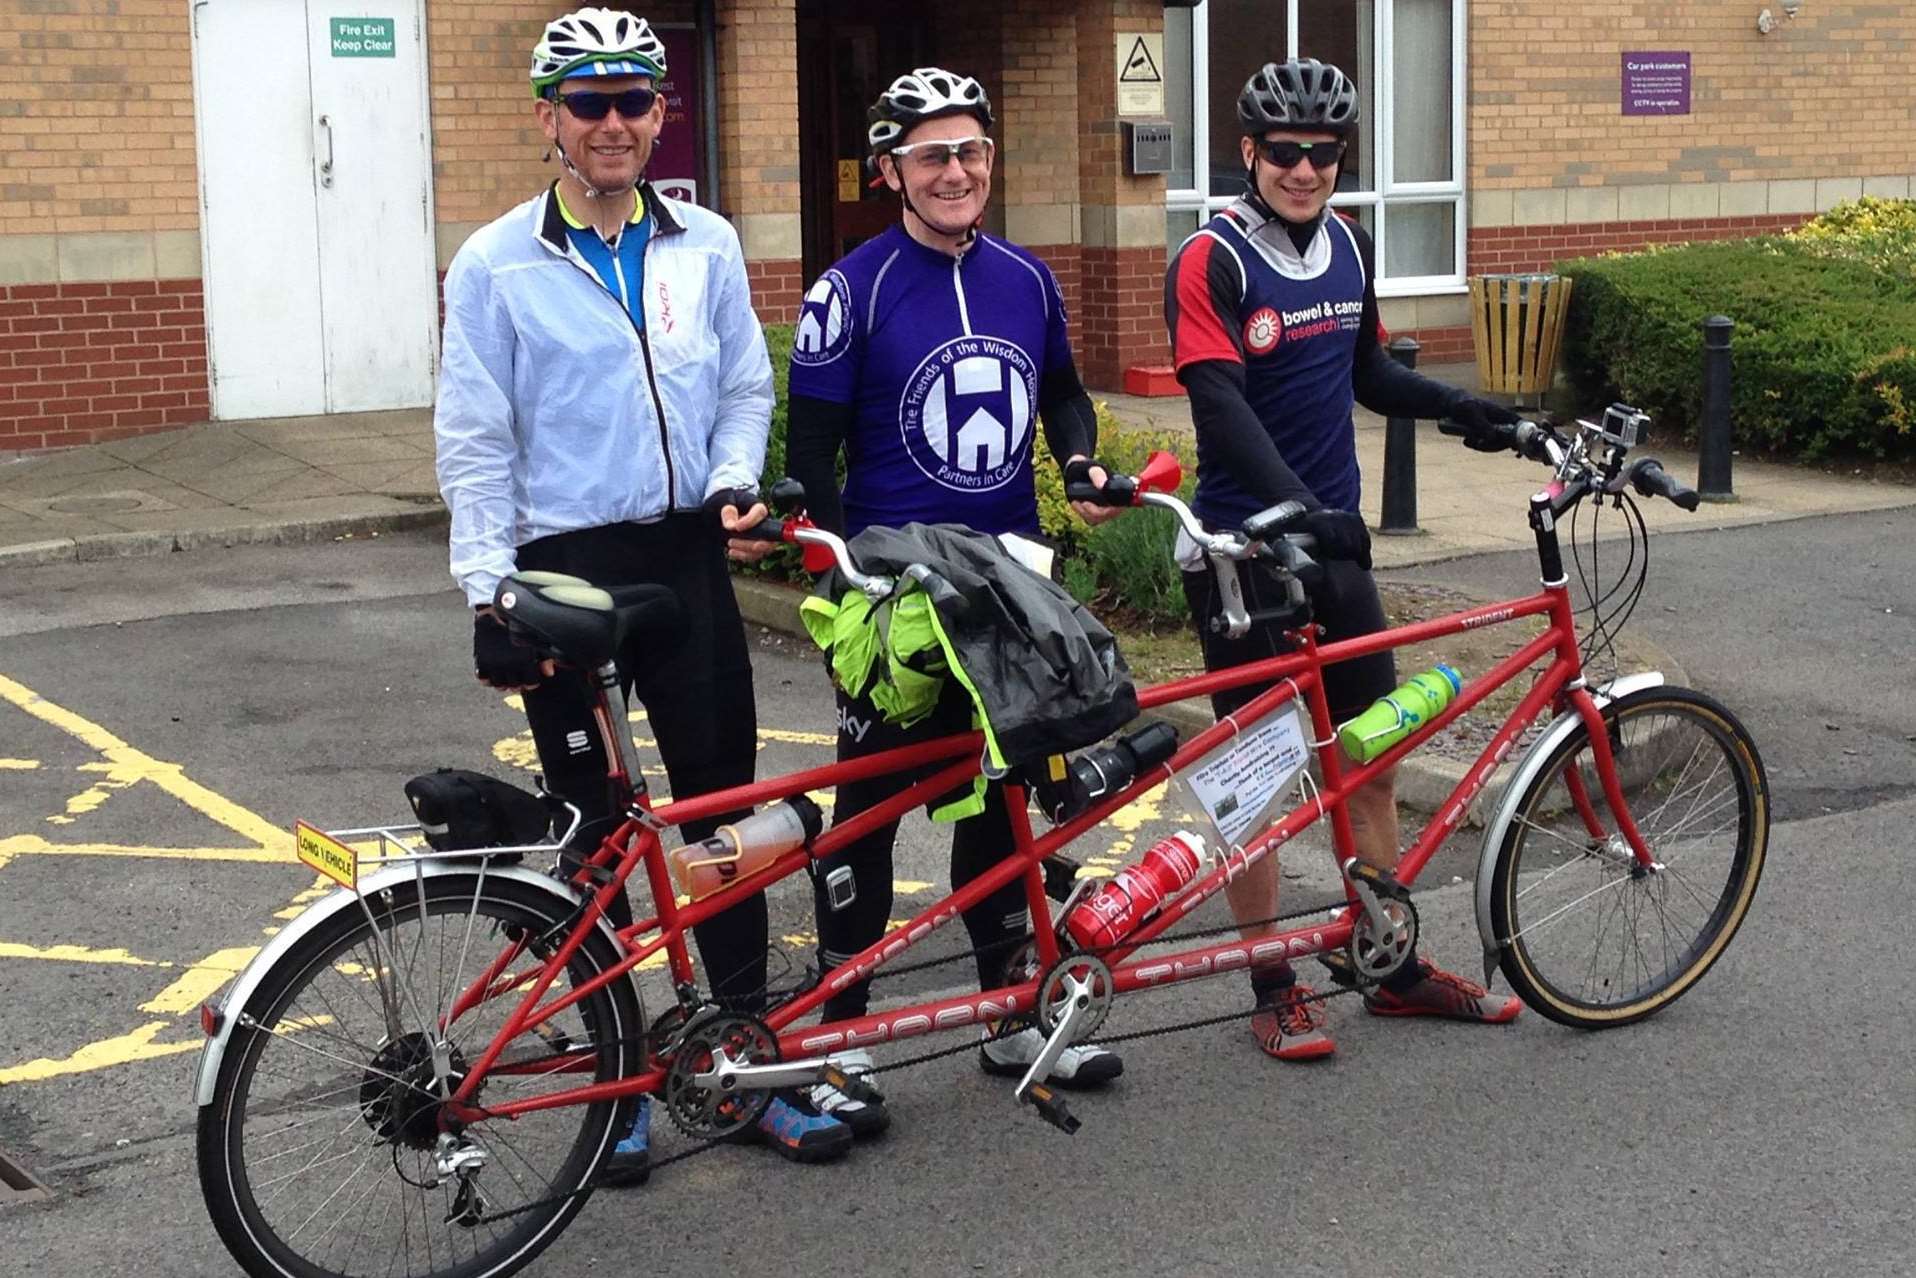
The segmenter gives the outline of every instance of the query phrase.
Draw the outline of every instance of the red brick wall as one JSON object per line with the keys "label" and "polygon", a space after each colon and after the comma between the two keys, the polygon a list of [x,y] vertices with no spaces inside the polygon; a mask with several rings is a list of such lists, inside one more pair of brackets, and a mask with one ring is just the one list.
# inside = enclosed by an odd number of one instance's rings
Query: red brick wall
{"label": "red brick wall", "polygon": [[796,323],[805,283],[800,260],[747,261],[746,266],[754,310],[762,324]]}
{"label": "red brick wall", "polygon": [[1136,364],[1168,364],[1169,354],[1162,316],[1162,296],[1167,254],[1162,246],[1117,249],[1086,247],[1081,250],[1080,302],[1075,314],[1074,343],[1084,383],[1093,389],[1120,390],[1124,369]]}
{"label": "red brick wall", "polygon": [[202,287],[198,279],[107,283],[41,284],[0,287],[0,450],[23,450],[98,443],[159,427],[203,420],[210,414]]}
{"label": "red brick wall", "polygon": [[1082,300],[1081,284],[1082,250],[1077,244],[1057,244],[1059,245],[1023,246],[1044,261],[1057,278],[1069,318],[1069,328],[1074,344],[1080,339],[1083,329],[1083,321],[1079,313]]}
{"label": "red brick wall", "polygon": [[1568,258],[1639,249],[1650,245],[1753,237],[1790,230],[1811,219],[1812,213],[1701,219],[1674,219],[1655,221],[1588,223],[1557,226],[1524,226],[1471,229],[1468,233],[1468,267],[1472,274],[1543,271]]}

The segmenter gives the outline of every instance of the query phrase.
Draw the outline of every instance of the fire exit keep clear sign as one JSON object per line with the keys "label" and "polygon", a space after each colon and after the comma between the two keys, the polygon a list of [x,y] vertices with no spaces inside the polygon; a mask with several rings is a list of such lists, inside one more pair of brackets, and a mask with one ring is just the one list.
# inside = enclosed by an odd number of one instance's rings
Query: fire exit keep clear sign
{"label": "fire exit keep clear sign", "polygon": [[395,57],[395,21],[390,18],[335,18],[330,18],[331,53],[333,57]]}

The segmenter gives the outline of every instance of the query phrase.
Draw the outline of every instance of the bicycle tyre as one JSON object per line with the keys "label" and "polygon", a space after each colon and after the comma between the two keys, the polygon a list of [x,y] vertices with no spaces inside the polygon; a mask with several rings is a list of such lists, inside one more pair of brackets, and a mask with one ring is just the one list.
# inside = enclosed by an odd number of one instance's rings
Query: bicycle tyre
{"label": "bicycle tyre", "polygon": [[[399,1272],[436,1278],[503,1278],[530,1263],[584,1207],[591,1175],[631,1122],[635,1100],[548,1109],[469,1128],[493,1161],[478,1175],[491,1210],[525,1208],[503,1221],[463,1227],[444,1219],[456,1200],[449,1182],[429,1187],[429,1155],[403,1137],[430,1129],[431,1116],[402,1118],[402,1105],[421,1090],[386,1086],[375,1065],[397,1070],[413,1037],[384,1032],[377,1043],[354,1039],[345,1023],[368,1009],[382,1031],[393,1023],[354,981],[380,991],[380,976],[358,960],[380,954],[372,920],[378,919],[393,965],[414,983],[418,957],[436,926],[442,965],[450,940],[485,930],[466,952],[449,988],[473,978],[517,936],[563,933],[572,916],[566,901],[526,883],[474,873],[427,878],[422,890],[412,880],[367,897],[367,909],[344,909],[287,952],[266,976],[243,1011],[262,1029],[236,1025],[216,1081],[214,1101],[199,1112],[197,1152],[202,1191],[214,1224],[230,1253],[254,1278],[353,1278]],[[547,1084],[551,1090],[620,1077],[637,1070],[643,1011],[629,981],[618,979],[554,1018],[565,1044],[548,1033],[516,1039],[479,1091],[479,1104],[508,1087]],[[449,1039],[467,1067],[495,1036],[517,995],[492,1000],[454,1023]],[[595,930],[553,984],[577,986],[616,963],[613,943]],[[342,1257],[335,1237],[350,1218],[356,1238],[388,1226],[396,1203],[402,1243]],[[339,1206],[336,1221],[302,1244],[307,1225],[369,1169],[373,1183]],[[531,1143],[522,1125],[564,1150],[544,1181],[520,1142]],[[316,1057],[319,1077],[274,1091],[286,1069]],[[324,1141],[332,1137],[300,1170],[267,1165]],[[276,1153],[266,1152],[275,1135],[301,1141],[309,1124],[319,1139]],[[317,1115],[284,1125],[279,1110],[298,1114],[304,1091]],[[356,1155],[353,1173],[335,1187],[330,1168]],[[569,1052],[576,1068],[562,1073],[545,1064]],[[394,982],[395,1003],[407,1014],[415,1007]],[[289,1188],[294,1190],[290,1212],[272,1210]],[[311,1203],[320,1204],[297,1230],[289,1225]],[[425,1265],[416,1265],[415,1245],[424,1245]],[[481,1023],[495,1010],[499,1021],[488,1029]],[[270,1051],[273,1073],[261,1070]]]}
{"label": "bicycle tyre", "polygon": [[[1696,984],[1721,955],[1747,915],[1765,861],[1770,821],[1769,791],[1761,759],[1746,728],[1720,702],[1692,690],[1666,686],[1640,690],[1614,701],[1602,710],[1627,804],[1660,870],[1639,875],[1619,837],[1593,838],[1578,808],[1570,777],[1577,776],[1601,821],[1609,816],[1592,760],[1588,729],[1580,725],[1555,748],[1515,804],[1491,873],[1491,920],[1505,978],[1529,1006],[1559,1024],[1596,1029],[1631,1024],[1667,1007]],[[1606,953],[1606,923],[1636,925],[1647,918],[1657,926],[1661,968],[1637,936]],[[1681,915],[1698,921],[1694,936],[1673,949],[1671,925]],[[1560,926],[1567,918],[1596,933],[1581,959],[1575,929]],[[1722,861],[1721,886],[1703,890],[1698,883],[1715,879],[1703,865]]]}

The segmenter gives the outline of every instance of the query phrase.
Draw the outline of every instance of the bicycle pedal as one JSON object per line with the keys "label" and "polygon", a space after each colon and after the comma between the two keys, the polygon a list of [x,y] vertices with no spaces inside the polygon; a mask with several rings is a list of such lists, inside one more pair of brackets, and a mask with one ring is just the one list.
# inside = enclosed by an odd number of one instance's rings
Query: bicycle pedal
{"label": "bicycle pedal", "polygon": [[836,1089],[852,1100],[874,1105],[882,1105],[885,1099],[881,1091],[866,1081],[863,1075],[849,1073],[835,1066],[827,1065],[820,1076],[820,1080]]}
{"label": "bicycle pedal", "polygon": [[1332,983],[1345,988],[1356,988],[1359,983],[1358,977],[1346,953],[1341,950],[1323,952],[1317,956],[1319,962],[1326,970]]}
{"label": "bicycle pedal", "polygon": [[1380,897],[1406,902],[1410,901],[1410,891],[1389,872],[1380,870],[1354,858],[1345,865],[1345,872],[1354,883],[1362,882]]}
{"label": "bicycle pedal", "polygon": [[1067,1134],[1075,1134],[1083,1124],[1072,1114],[1064,1099],[1048,1086],[1040,1083],[1035,1083],[1022,1094],[1022,1099],[1036,1108],[1043,1119]]}
{"label": "bicycle pedal", "polygon": [[1048,897],[1061,903],[1069,899],[1082,867],[1078,862],[1061,854],[1054,854],[1045,858],[1041,863],[1045,892]]}

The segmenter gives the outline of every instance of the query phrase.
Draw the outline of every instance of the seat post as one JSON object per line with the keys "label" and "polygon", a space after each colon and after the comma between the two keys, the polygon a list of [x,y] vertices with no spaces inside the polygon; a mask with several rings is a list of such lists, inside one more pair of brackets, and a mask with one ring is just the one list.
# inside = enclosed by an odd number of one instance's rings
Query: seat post
{"label": "seat post", "polygon": [[615,663],[608,661],[599,667],[592,677],[594,688],[594,711],[605,748],[612,781],[617,791],[616,801],[619,811],[628,810],[637,799],[645,795],[647,788],[634,753],[628,728],[629,708]]}

